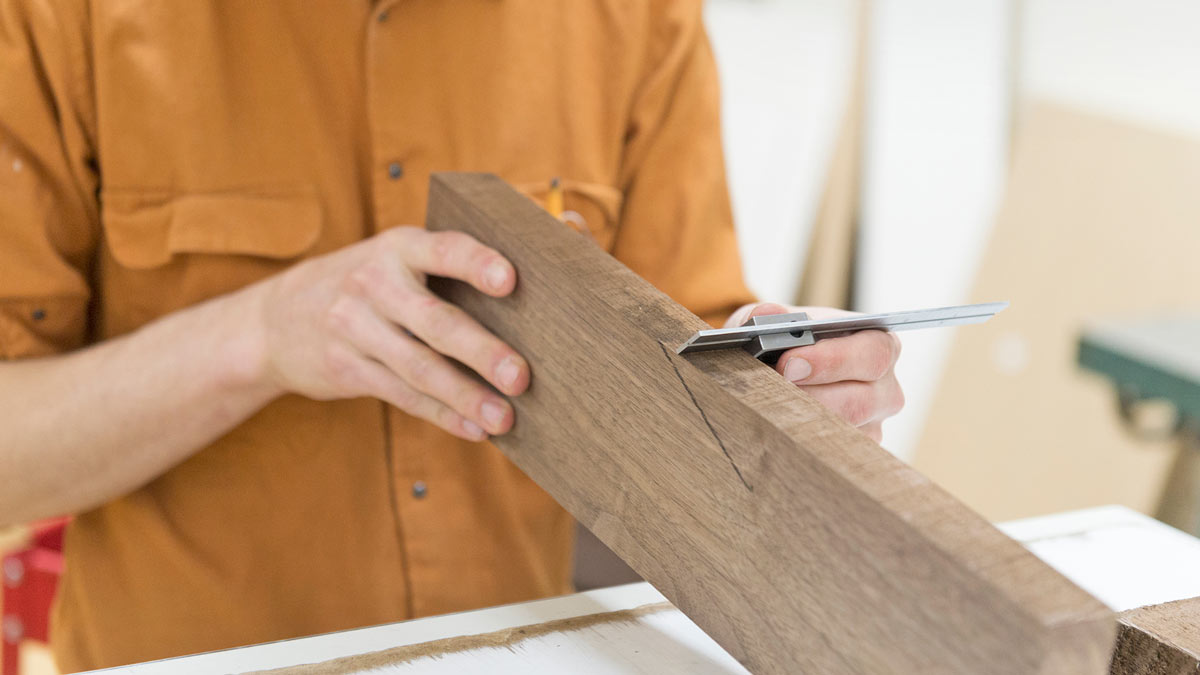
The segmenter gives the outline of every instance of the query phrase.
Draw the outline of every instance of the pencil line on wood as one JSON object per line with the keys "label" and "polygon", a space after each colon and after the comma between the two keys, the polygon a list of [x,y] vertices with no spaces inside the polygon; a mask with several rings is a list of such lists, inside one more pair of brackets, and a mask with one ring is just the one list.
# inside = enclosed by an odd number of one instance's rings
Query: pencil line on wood
{"label": "pencil line on wood", "polygon": [[749,491],[753,492],[753,487],[748,483],[722,440],[709,420],[707,415],[701,406],[671,357],[665,345],[660,340],[659,345],[675,373],[710,432],[723,452],[740,481]]}

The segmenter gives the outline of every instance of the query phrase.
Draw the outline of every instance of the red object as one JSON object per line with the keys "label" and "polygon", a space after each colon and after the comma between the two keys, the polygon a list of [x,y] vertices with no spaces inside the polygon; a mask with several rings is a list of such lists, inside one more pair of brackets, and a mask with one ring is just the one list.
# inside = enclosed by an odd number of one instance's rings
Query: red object
{"label": "red object", "polygon": [[17,675],[19,669],[18,658],[20,645],[23,640],[30,639],[48,642],[49,615],[63,567],[62,547],[63,533],[67,518],[41,522],[34,526],[30,545],[24,549],[4,556],[0,573],[3,579],[3,616],[1,624],[3,641],[0,675]]}

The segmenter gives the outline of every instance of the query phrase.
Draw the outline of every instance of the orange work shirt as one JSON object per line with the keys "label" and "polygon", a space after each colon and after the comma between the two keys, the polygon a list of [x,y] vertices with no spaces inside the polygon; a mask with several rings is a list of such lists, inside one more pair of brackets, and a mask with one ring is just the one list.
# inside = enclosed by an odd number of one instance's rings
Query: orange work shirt
{"label": "orange work shirt", "polygon": [[[553,177],[563,177],[566,207],[599,245],[697,314],[715,322],[750,297],[742,281],[724,176],[715,68],[697,0],[380,0],[238,2],[121,0],[0,0],[0,357],[12,359],[52,355],[125,334],[174,311],[245,286],[301,260],[333,251],[393,225],[423,223],[431,171],[491,171],[539,199]],[[569,593],[573,523],[561,508],[490,445],[461,441],[374,399],[321,402],[285,395],[214,443],[138,490],[76,517],[66,534],[66,566],[51,630],[54,650],[64,670],[100,667]]]}

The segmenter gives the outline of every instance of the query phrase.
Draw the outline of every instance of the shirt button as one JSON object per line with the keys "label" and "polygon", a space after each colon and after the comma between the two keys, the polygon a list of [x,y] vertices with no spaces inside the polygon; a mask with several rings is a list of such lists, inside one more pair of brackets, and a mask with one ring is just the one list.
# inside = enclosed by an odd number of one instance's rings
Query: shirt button
{"label": "shirt button", "polygon": [[389,14],[389,10],[384,10],[377,15],[377,22],[381,23],[385,22],[388,18]]}
{"label": "shirt button", "polygon": [[421,499],[425,497],[427,493],[427,486],[425,482],[418,480],[412,485],[412,493],[414,498]]}
{"label": "shirt button", "polygon": [[403,165],[398,162],[392,162],[388,167],[388,174],[391,179],[395,180],[400,179],[404,173]]}
{"label": "shirt button", "polygon": [[25,575],[25,569],[24,564],[20,558],[11,557],[5,559],[3,563],[3,571],[4,585],[9,588],[16,588],[20,586]]}

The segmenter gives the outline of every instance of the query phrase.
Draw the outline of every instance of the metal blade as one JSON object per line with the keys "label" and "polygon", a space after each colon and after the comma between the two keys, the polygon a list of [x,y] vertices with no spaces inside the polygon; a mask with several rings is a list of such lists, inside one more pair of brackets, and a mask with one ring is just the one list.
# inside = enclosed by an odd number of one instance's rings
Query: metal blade
{"label": "metal blade", "polygon": [[740,347],[757,336],[784,333],[789,333],[797,336],[811,330],[815,339],[841,336],[862,330],[872,329],[894,331],[982,323],[1008,306],[1009,302],[993,302],[969,305],[821,319],[806,319],[699,331],[676,350],[681,354],[699,351]]}

